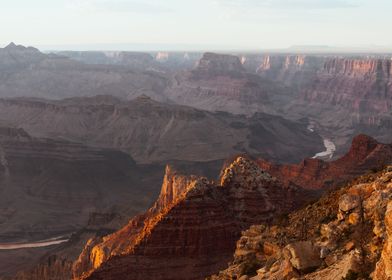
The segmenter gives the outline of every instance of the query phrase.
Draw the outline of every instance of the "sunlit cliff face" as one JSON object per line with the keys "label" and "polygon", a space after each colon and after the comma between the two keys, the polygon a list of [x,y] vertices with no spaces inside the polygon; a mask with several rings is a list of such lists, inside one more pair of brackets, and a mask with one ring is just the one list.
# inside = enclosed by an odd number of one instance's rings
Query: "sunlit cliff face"
{"label": "sunlit cliff face", "polygon": [[372,75],[379,74],[386,78],[391,77],[391,60],[367,59],[335,59],[327,61],[324,67],[325,71],[332,74],[339,74],[355,76],[363,76],[367,75],[371,76]]}
{"label": "sunlit cliff face", "polygon": [[163,62],[168,60],[169,58],[169,53],[165,52],[158,52],[156,55],[155,59],[158,61]]}

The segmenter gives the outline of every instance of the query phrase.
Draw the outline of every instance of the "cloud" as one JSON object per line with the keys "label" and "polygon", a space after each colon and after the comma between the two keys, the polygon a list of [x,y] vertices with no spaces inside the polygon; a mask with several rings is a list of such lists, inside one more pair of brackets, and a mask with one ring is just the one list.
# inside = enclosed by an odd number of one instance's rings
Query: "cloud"
{"label": "cloud", "polygon": [[215,0],[215,2],[223,6],[229,7],[244,8],[267,8],[290,9],[329,9],[348,8],[352,8],[360,6],[359,0],[297,0]]}

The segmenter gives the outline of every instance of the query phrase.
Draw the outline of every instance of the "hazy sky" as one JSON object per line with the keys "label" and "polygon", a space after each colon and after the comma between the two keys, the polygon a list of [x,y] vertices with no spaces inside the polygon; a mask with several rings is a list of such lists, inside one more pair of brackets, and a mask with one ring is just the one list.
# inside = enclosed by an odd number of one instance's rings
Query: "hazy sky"
{"label": "hazy sky", "polygon": [[392,26],[392,0],[159,0],[1,0],[0,14],[0,47],[11,41],[21,44],[39,46],[43,48],[68,48],[109,49],[120,48],[126,44],[135,44],[141,48],[155,46],[159,48],[217,48],[238,49],[283,48],[295,45],[363,46],[365,45],[392,46],[392,38],[390,30]]}

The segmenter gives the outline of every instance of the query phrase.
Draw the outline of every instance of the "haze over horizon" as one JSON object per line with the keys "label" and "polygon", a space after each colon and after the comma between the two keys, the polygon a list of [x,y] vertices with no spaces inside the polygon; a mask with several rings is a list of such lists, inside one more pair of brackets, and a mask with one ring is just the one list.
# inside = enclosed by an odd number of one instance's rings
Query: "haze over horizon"
{"label": "haze over horizon", "polygon": [[385,0],[231,0],[210,0],[190,1],[170,0],[163,2],[151,0],[144,1],[136,0],[58,0],[54,1],[40,0],[33,2],[25,0],[17,0],[3,3],[0,13],[0,23],[7,27],[0,35],[0,45],[6,46],[11,41],[19,44],[35,46],[43,50],[62,50],[66,49],[85,50],[239,50],[284,49],[294,46],[329,46],[340,49],[359,49],[381,51],[392,49],[392,38],[387,35],[387,29],[392,23],[389,12],[392,8],[392,3]]}

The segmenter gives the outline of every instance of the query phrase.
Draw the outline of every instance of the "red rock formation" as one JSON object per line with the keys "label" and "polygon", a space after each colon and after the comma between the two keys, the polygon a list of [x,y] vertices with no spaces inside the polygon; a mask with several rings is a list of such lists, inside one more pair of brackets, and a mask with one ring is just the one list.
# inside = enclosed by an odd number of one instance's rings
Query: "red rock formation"
{"label": "red rock formation", "polygon": [[291,208],[293,204],[292,198],[288,197],[290,192],[285,191],[279,183],[261,170],[255,163],[240,156],[223,173],[219,185],[215,185],[203,178],[179,175],[167,167],[161,194],[154,206],[144,214],[135,218],[125,227],[121,230],[100,240],[91,240],[74,265],[74,279],[190,279],[201,279],[222,267],[229,261],[237,239],[242,229],[258,221],[269,221],[274,214],[280,213]]}
{"label": "red rock formation", "polygon": [[283,181],[286,186],[293,184],[308,189],[318,189],[326,187],[332,187],[351,179],[367,171],[381,168],[387,164],[392,163],[392,144],[381,144],[372,138],[365,135],[359,135],[353,139],[351,149],[346,155],[339,159],[328,163],[318,159],[306,159],[299,164],[289,165],[278,165],[262,160],[257,161],[261,167],[272,175]]}
{"label": "red rock formation", "polygon": [[386,280],[391,279],[392,275],[391,249],[392,185],[392,165],[379,172],[365,175],[360,177],[341,189],[328,193],[317,201],[289,214],[285,219],[273,225],[254,225],[244,232],[238,241],[234,257],[228,268],[206,279],[209,280],[224,280],[241,279],[263,280],[272,279],[287,280],[292,279],[315,280],[366,279]]}
{"label": "red rock formation", "polygon": [[[119,279],[129,280],[138,279],[200,279],[218,270],[230,260],[230,253],[240,232],[249,225],[256,224],[260,221],[268,222],[278,215],[296,207],[301,201],[301,197],[306,195],[306,191],[293,188],[292,185],[303,186],[310,189],[320,187],[327,179],[331,179],[331,185],[335,185],[335,181],[351,178],[367,170],[391,161],[392,146],[378,143],[370,137],[359,135],[353,142],[352,148],[346,156],[332,163],[326,163],[319,160],[308,160],[297,166],[273,166],[261,161],[257,164],[249,159],[239,157],[230,164],[222,172],[219,184],[215,184],[203,178],[179,175],[171,169],[167,168],[161,193],[155,205],[144,214],[136,217],[125,227],[119,231],[102,239],[93,239],[86,246],[73,268],[74,279],[104,280]],[[259,166],[267,167],[270,172],[284,181],[284,185],[263,171]]]}

